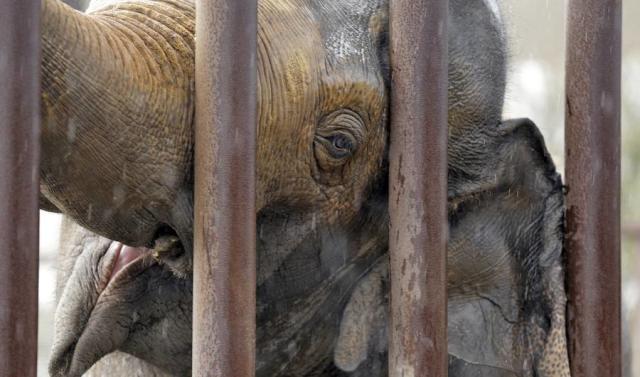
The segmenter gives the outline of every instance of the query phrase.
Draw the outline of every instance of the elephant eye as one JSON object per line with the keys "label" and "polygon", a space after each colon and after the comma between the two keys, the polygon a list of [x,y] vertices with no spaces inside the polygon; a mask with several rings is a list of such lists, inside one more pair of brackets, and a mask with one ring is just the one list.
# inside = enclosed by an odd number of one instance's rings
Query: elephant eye
{"label": "elephant eye", "polygon": [[357,113],[349,109],[341,109],[331,113],[323,118],[316,129],[316,133],[313,139],[313,154],[316,164],[314,168],[314,174],[316,179],[323,184],[328,185],[334,185],[339,184],[344,180],[345,168],[350,166],[350,160],[354,156],[365,139],[364,135],[365,125],[361,116]]}
{"label": "elephant eye", "polygon": [[341,133],[340,133],[326,137],[330,144],[329,151],[332,157],[339,159],[344,158],[352,154],[355,148],[355,140],[347,134]]}

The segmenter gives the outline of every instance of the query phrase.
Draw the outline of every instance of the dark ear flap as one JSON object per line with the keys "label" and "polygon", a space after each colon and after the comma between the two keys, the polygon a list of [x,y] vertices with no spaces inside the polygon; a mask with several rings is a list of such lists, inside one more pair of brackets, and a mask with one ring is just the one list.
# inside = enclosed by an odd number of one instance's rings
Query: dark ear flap
{"label": "dark ear flap", "polygon": [[534,196],[555,188],[561,190],[562,184],[551,157],[546,148],[542,134],[530,119],[516,119],[501,122],[496,126],[477,127],[456,140],[449,140],[449,210],[454,210],[458,205],[485,193],[508,189],[517,193],[524,190]]}
{"label": "dark ear flap", "polygon": [[461,373],[477,373],[473,375],[519,375],[523,369],[528,373],[535,371],[534,375],[548,377],[569,377],[569,369],[565,328],[566,297],[564,289],[564,269],[562,263],[563,239],[563,191],[562,183],[544,143],[543,137],[533,122],[527,119],[504,121],[479,149],[484,151],[481,167],[461,185],[460,197],[450,198],[450,236],[448,253],[449,301],[449,338],[450,368]]}
{"label": "dark ear flap", "polygon": [[530,191],[534,194],[540,192],[546,192],[556,189],[560,190],[562,186],[561,180],[545,144],[544,139],[538,128],[531,120],[525,118],[505,121],[498,126],[499,138],[497,149],[498,156],[498,174],[502,175],[498,181],[502,184],[514,185]]}
{"label": "dark ear flap", "polygon": [[514,143],[515,145],[530,148],[529,154],[531,154],[530,161],[535,162],[537,167],[542,168],[542,172],[546,174],[551,179],[559,182],[557,175],[555,166],[545,144],[544,139],[540,131],[534,123],[529,118],[520,118],[511,120],[503,121],[499,126],[500,135],[505,138],[504,142],[509,143]]}
{"label": "dark ear flap", "polygon": [[507,154],[515,158],[514,168],[528,171],[521,176],[521,184],[534,191],[542,194],[543,205],[540,209],[541,239],[538,240],[542,249],[532,262],[537,266],[540,289],[539,305],[531,305],[534,309],[528,321],[530,329],[529,336],[535,357],[534,363],[538,377],[570,377],[566,331],[566,311],[565,274],[562,257],[564,228],[563,230],[564,209],[561,179],[547,150],[542,135],[534,123],[528,119],[518,119],[504,122],[499,128],[508,145]]}

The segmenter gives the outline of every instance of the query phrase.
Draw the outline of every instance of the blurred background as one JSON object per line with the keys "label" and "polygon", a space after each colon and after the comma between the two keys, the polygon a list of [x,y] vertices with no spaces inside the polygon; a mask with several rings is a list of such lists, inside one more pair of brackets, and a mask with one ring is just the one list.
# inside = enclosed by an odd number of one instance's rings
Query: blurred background
{"label": "blurred background", "polygon": [[[509,71],[509,84],[504,118],[529,117],[542,129],[549,149],[560,171],[564,169],[564,127],[564,65],[566,8],[567,0],[501,0],[508,31],[511,61]],[[632,376],[640,377],[640,194],[640,106],[640,1],[626,0],[623,4],[622,117],[622,191],[623,249],[622,262],[624,315],[627,321],[633,355]],[[53,330],[55,271],[55,260],[60,222],[59,215],[41,212],[40,238],[41,248],[40,281],[39,376],[47,376],[47,365]],[[97,0],[91,7],[96,7],[106,0]]]}

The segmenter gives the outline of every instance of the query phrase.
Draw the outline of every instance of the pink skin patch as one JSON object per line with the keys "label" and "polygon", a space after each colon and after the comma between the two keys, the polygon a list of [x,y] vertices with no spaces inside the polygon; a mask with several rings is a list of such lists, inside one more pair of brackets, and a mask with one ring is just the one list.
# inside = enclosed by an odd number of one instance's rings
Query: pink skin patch
{"label": "pink skin patch", "polygon": [[109,281],[113,280],[117,273],[122,270],[128,265],[132,262],[144,255],[148,250],[148,249],[140,247],[131,247],[120,243],[116,243],[115,249],[116,257],[116,261],[111,272]]}

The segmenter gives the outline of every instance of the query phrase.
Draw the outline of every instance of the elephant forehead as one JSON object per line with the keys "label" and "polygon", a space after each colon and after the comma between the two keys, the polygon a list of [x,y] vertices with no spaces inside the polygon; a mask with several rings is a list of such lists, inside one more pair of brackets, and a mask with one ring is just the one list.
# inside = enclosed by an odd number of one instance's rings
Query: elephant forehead
{"label": "elephant forehead", "polygon": [[[341,2],[311,2],[300,0],[264,0],[259,3],[259,38],[258,42],[259,88],[260,136],[268,138],[285,132],[289,135],[294,134],[303,139],[312,134],[313,129],[322,115],[340,108],[358,108],[368,115],[371,109],[379,110],[384,97],[384,84],[373,34],[369,30],[372,15],[379,9],[375,1],[364,1],[353,9]],[[351,0],[345,3],[353,3],[357,1]]]}
{"label": "elephant forehead", "polygon": [[382,1],[368,0],[331,0],[318,3],[317,8],[322,18],[324,46],[327,52],[327,58],[334,64],[343,64],[356,61],[366,65],[371,57],[376,55],[371,42],[371,34],[369,26],[371,18],[382,5]]}
{"label": "elephant forehead", "polygon": [[298,103],[304,99],[304,94],[311,84],[312,80],[312,70],[311,65],[307,57],[299,51],[296,51],[287,58],[285,73],[285,88],[287,92],[287,97],[294,103]]}
{"label": "elephant forehead", "polygon": [[259,99],[261,110],[269,110],[269,117],[282,116],[290,117],[288,106],[312,102],[308,96],[316,93],[313,89],[320,63],[323,59],[323,52],[316,48],[322,41],[317,22],[313,13],[308,7],[303,6],[303,2],[298,0],[267,0],[259,2],[258,17],[258,68],[259,80],[258,84],[261,89]]}
{"label": "elephant forehead", "polygon": [[350,59],[366,56],[366,44],[364,42],[366,35],[365,31],[361,28],[354,27],[354,25],[346,24],[336,30],[332,30],[327,36],[325,46],[335,60],[339,62]]}

